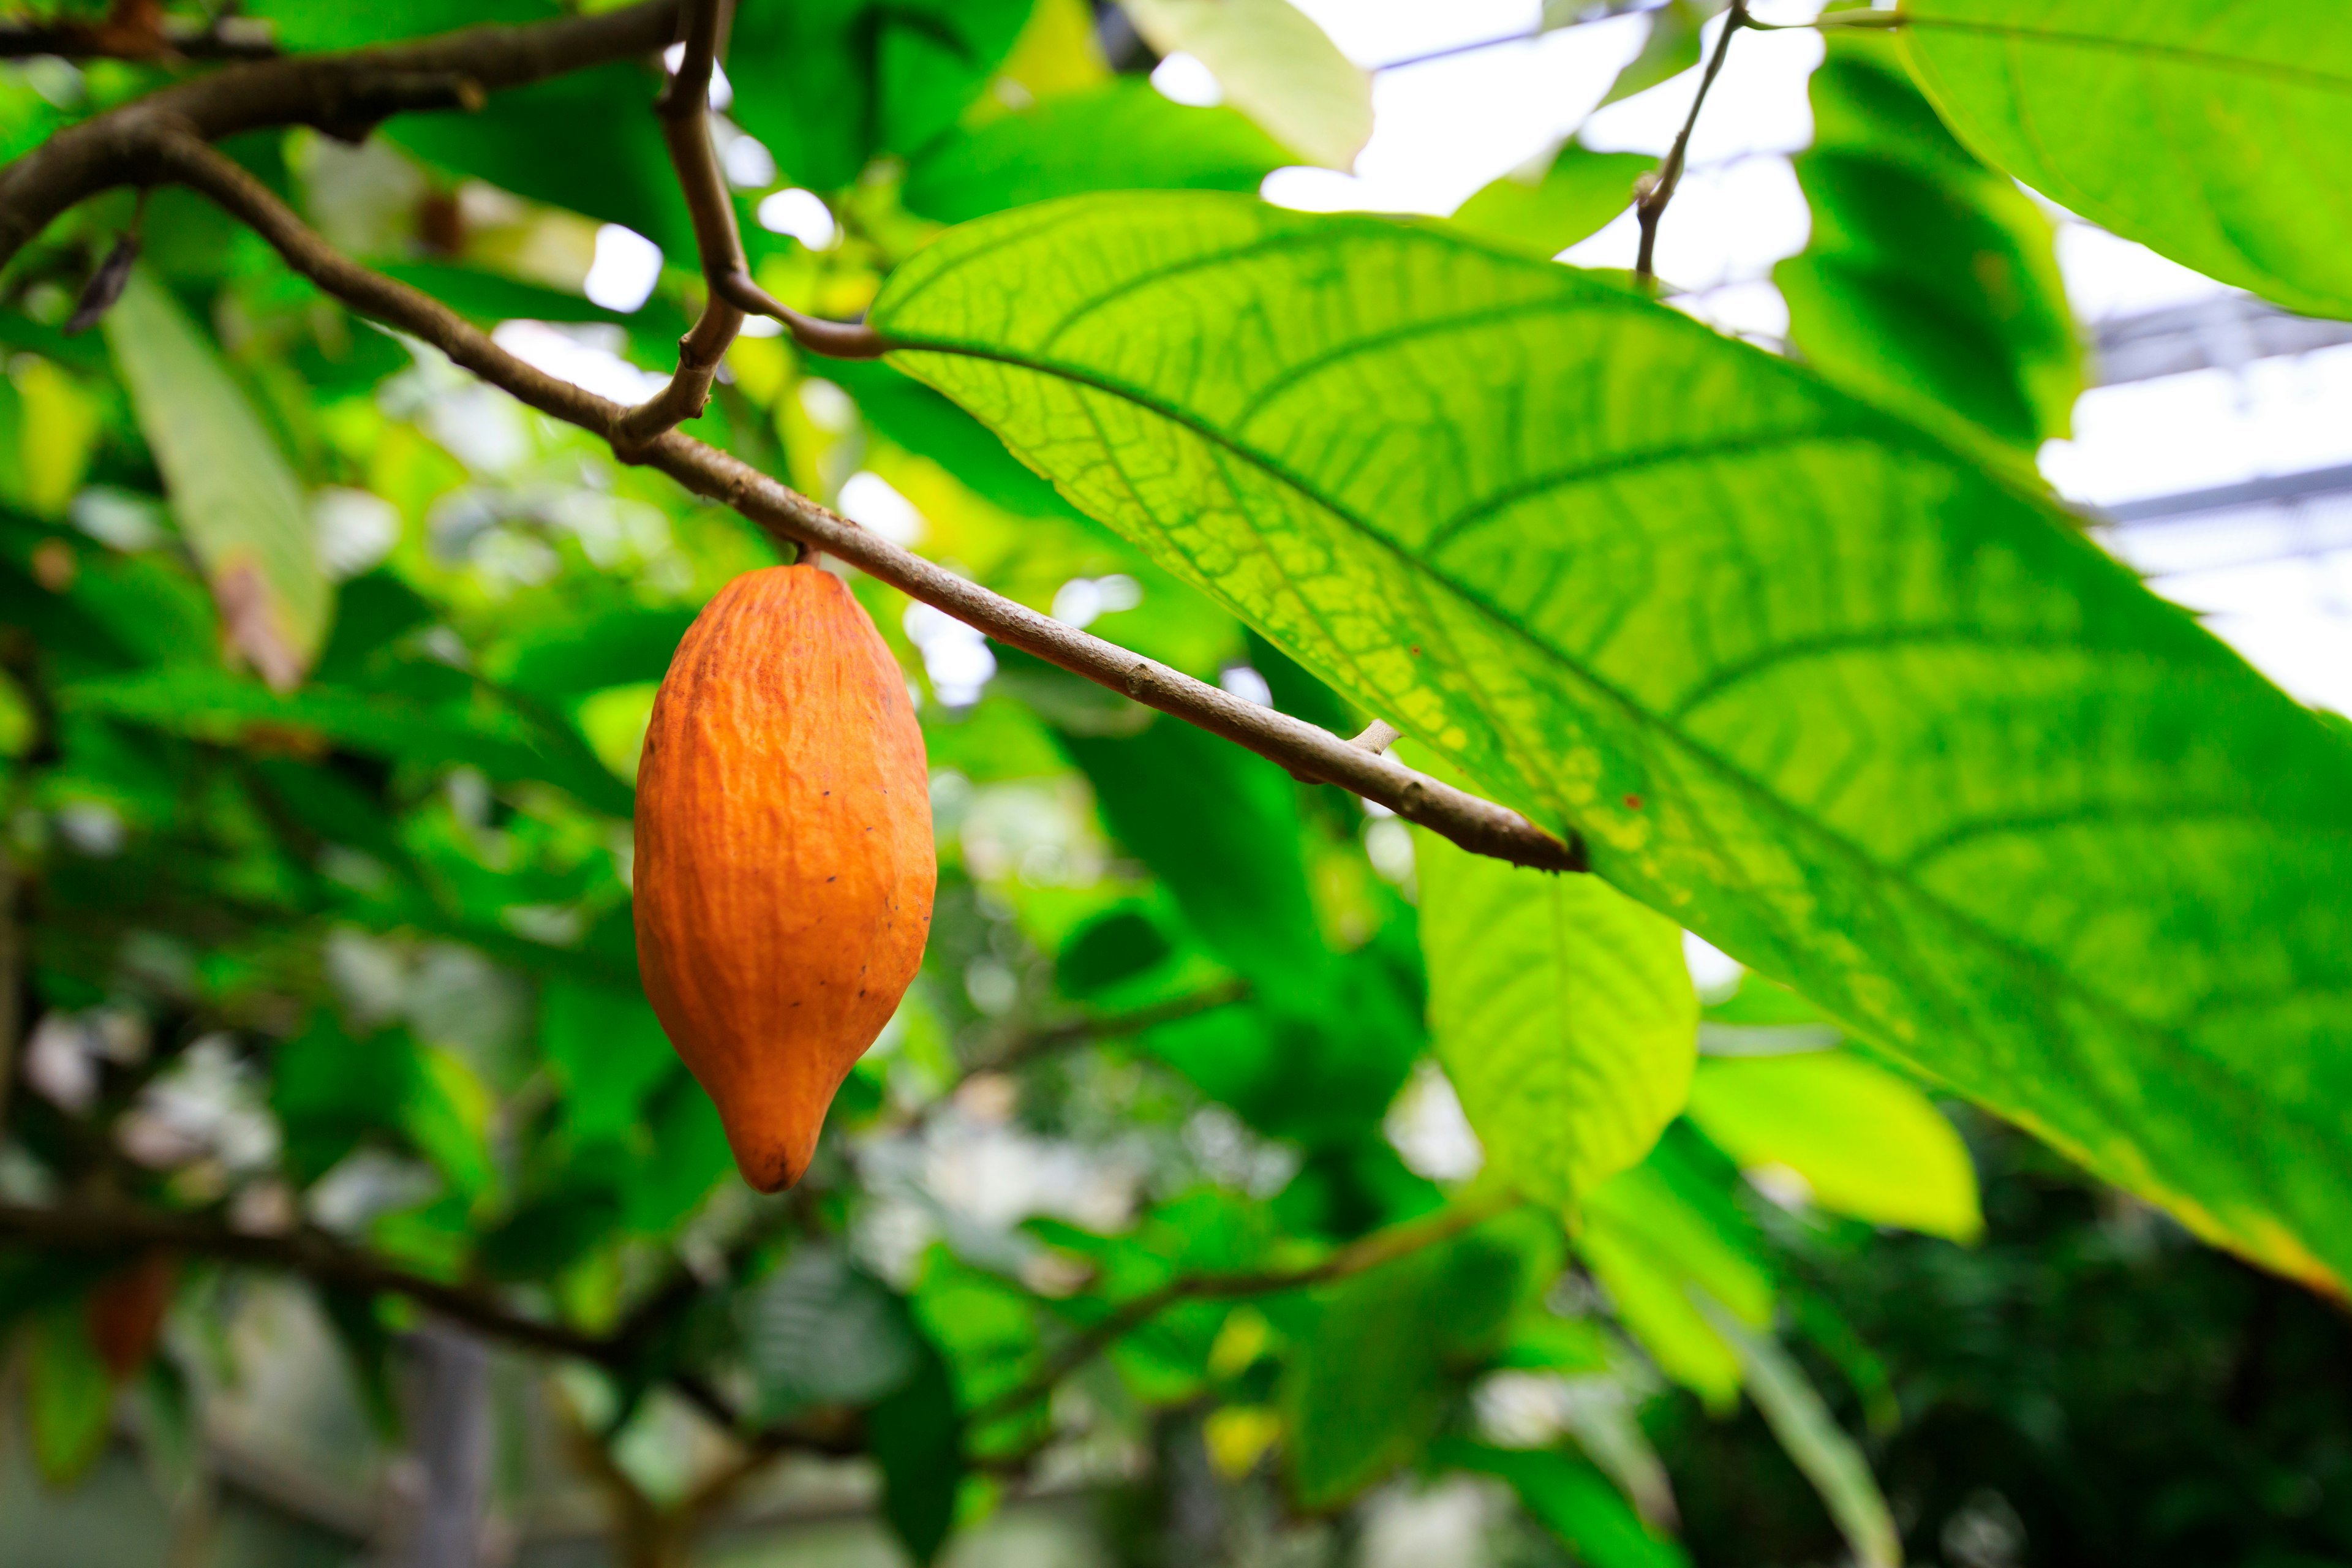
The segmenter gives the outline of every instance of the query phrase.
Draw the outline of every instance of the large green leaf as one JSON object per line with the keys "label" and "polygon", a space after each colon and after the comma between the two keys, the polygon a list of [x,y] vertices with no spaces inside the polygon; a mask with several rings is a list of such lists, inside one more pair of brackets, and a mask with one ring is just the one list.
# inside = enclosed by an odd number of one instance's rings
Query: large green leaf
{"label": "large green leaf", "polygon": [[1491,251],[1434,226],[1296,214],[1217,195],[1081,197],[966,226],[919,254],[890,279],[874,314],[900,363],[975,410],[1073,500],[1232,607],[1351,700],[1394,721],[1523,811],[1585,837],[1601,875],[1758,969],[1788,981],[1920,1071],[2026,1124],[2105,1175],[2168,1205],[2201,1234],[2301,1278],[2332,1282],[2352,1260],[2352,732],[2326,727],[2084,539],[2049,501],[1810,374],[1588,274]]}
{"label": "large green leaf", "polygon": [[1774,268],[1774,279],[1790,305],[1791,336],[1809,363],[1874,400],[1933,418],[1948,409],[2026,453],[2068,432],[2072,406],[2082,387],[2082,354],[2056,264],[2051,222],[2011,181],[1981,164],[1953,140],[1902,72],[1884,39],[1836,37],[1810,87],[1815,142],[1795,163],[1813,218],[1808,248]]}
{"label": "large green leaf", "polygon": [[273,687],[284,691],[299,683],[325,638],[333,603],[304,496],[289,466],[240,390],[198,331],[166,291],[143,268],[134,271],[121,298],[104,319],[106,335],[142,427],[169,490],[173,515],[210,583],[230,639]]}
{"label": "large green leaf", "polygon": [[2191,267],[2307,314],[2352,317],[2352,33],[2329,8],[2230,0],[1906,0],[1904,37],[1913,71],[1960,136],[1980,155],[2069,209]]}
{"label": "large green leaf", "polygon": [[1684,962],[1680,928],[1594,878],[1550,875],[1471,854],[1423,831],[1414,840],[1423,946],[1428,963],[1433,1043],[1496,1172],[1533,1198],[1562,1206],[1643,1157],[1685,1101],[1693,1068],[1699,1006]]}

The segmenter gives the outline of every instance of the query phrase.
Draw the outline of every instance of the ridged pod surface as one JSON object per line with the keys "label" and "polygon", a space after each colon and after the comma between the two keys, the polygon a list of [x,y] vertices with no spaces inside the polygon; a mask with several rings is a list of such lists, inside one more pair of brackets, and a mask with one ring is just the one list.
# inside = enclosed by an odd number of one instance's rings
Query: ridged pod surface
{"label": "ridged pod surface", "polygon": [[716,595],[686,634],[656,696],[640,763],[635,817],[635,915],[641,974],[650,1002],[680,1057],[716,1103],[740,1169],[752,1187],[772,1192],[797,1181],[809,1163],[828,1107],[844,1077],[887,1021],[919,967],[931,917],[936,875],[925,750],[903,675],[872,622],[841,580],[815,567],[793,565],[747,573]]}

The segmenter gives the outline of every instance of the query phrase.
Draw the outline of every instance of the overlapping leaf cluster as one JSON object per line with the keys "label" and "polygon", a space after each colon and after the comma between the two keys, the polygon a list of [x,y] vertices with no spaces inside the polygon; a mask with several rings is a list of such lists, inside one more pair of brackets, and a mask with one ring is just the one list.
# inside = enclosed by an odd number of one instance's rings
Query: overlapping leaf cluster
{"label": "overlapping leaf cluster", "polygon": [[[1475,196],[1453,224],[1285,214],[1246,195],[1279,163],[1349,161],[1370,121],[1369,82],[1285,4],[1136,5],[1142,37],[1205,59],[1230,106],[1184,109],[1108,67],[1077,4],[740,4],[719,136],[761,284],[798,309],[872,315],[890,358],[834,365],[748,337],[695,433],[1013,598],[1338,731],[1392,720],[1424,763],[1590,843],[1600,877],[1557,879],[1481,859],[859,582],[922,700],[943,867],[936,938],[905,1010],[847,1084],[802,1192],[755,1201],[637,990],[629,916],[631,778],[653,686],[699,604],[774,551],[752,530],[351,314],[185,192],[118,193],[73,212],[11,266],[0,322],[0,722],[13,995],[0,1172],[0,1289],[40,1464],[63,1482],[100,1461],[121,1399],[167,1426],[239,1392],[199,1350],[246,1311],[221,1256],[291,1272],[387,1420],[393,1343],[433,1300],[572,1363],[525,1401],[573,1435],[647,1562],[701,1522],[642,1459],[681,1420],[715,1424],[752,1459],[804,1447],[870,1455],[888,1522],[926,1558],[1048,1456],[1171,1475],[1195,1445],[1229,1484],[1322,1515],[1407,1469],[1498,1478],[1544,1531],[1603,1568],[1676,1562],[1675,1483],[1648,1431],[1751,1405],[1857,1562],[1894,1561],[1902,1542],[1842,1411],[1899,1426],[1884,1371],[1821,1281],[1883,1226],[1967,1243],[1983,1228],[1969,1156],[1922,1082],[1988,1105],[2215,1241],[2326,1289],[2352,1265],[2343,1084],[2351,746],[2081,540],[2017,456],[2062,427],[2081,369],[2042,220],[2011,174],[2134,237],[2305,310],[2343,309],[2341,192],[2294,205],[2260,150],[2340,132],[2347,72],[2241,8],[1920,3],[1900,41],[1841,37],[1814,84],[1813,243],[1783,268],[1795,356],[1723,339],[1626,283],[1545,261],[1624,209],[1637,163],[1574,145]],[[226,149],[343,247],[551,363],[644,396],[698,303],[691,228],[651,113],[657,66],[623,61],[494,97],[479,114],[399,117],[362,145],[273,130]],[[9,68],[0,100],[11,153],[184,68],[109,59]],[[250,5],[288,50],[350,47],[558,6]],[[99,335],[62,331],[84,279],[134,225],[144,257]],[[668,267],[636,309],[587,299],[593,265],[628,247],[650,238]],[[1675,5],[1622,85],[1641,91],[1695,61],[1701,8]],[[1759,971],[1702,1000],[1684,966],[1686,925]],[[833,214],[824,244],[760,221],[782,191]],[[78,1246],[11,1244],[44,1211],[89,1216]],[[2101,139],[2147,121],[2171,162],[2133,165]],[[2247,162],[2222,195],[2186,114]],[[2149,194],[2176,163],[2200,171],[2204,205]]]}

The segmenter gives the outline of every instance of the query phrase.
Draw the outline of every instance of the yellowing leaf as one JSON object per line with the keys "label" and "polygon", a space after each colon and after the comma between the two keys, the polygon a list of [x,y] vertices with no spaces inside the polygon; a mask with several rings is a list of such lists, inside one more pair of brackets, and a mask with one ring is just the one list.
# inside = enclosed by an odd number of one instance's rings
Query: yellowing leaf
{"label": "yellowing leaf", "polygon": [[165,480],[173,516],[208,578],[231,642],[273,688],[287,691],[299,683],[320,647],[331,615],[331,591],[319,557],[315,531],[297,479],[247,400],[193,323],[160,285],[139,268],[105,320],[106,335],[141,426]]}
{"label": "yellowing leaf", "polygon": [[79,488],[89,466],[99,428],[99,412],[92,397],[69,375],[47,359],[22,355],[11,368],[21,403],[21,465],[25,499],[32,510],[46,516],[60,515]]}
{"label": "yellowing leaf", "polygon": [[1875,1224],[1900,1226],[1969,1242],[1982,1233],[1977,1185],[1968,1151],[1952,1126],[1920,1090],[1895,1075],[1845,1052],[1826,1051],[1750,1058],[1710,1058],[1701,1062],[1691,1089],[1689,1115],[1711,1139],[1745,1168],[1782,1165],[1803,1176],[1821,1208]]}
{"label": "yellowing leaf", "polygon": [[1227,100],[1283,143],[1317,164],[1349,170],[1371,134],[1373,117],[1370,75],[1345,58],[1318,25],[1286,0],[1123,0],[1139,32],[1160,54],[1190,53],[1206,65],[1223,89]]}

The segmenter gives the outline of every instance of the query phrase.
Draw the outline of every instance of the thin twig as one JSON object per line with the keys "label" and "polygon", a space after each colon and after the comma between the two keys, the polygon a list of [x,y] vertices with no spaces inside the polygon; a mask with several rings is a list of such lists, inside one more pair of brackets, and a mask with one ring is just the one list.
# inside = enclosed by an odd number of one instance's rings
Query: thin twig
{"label": "thin twig", "polygon": [[1402,731],[1387,721],[1376,719],[1368,724],[1364,730],[1350,739],[1349,744],[1376,754],[1386,753],[1402,736]]}
{"label": "thin twig", "polygon": [[625,416],[611,434],[616,448],[632,454],[654,437],[702,413],[723,356],[740,328],[745,314],[717,285],[716,279],[744,269],[745,259],[731,199],[709,135],[708,97],[724,0],[684,0],[681,60],[655,103],[663,135],[690,216],[707,286],[703,311],[680,342],[677,369],[659,393]]}
{"label": "thin twig", "polygon": [[967,1417],[968,1426],[976,1427],[1017,1413],[1050,1393],[1062,1379],[1171,1307],[1187,1300],[1236,1300],[1283,1293],[1347,1279],[1454,1238],[1522,1202],[1508,1190],[1497,1190],[1423,1216],[1385,1227],[1337,1250],[1316,1264],[1286,1270],[1183,1276],[1128,1302],[1060,1348],[1037,1373],[1013,1389],[982,1405]]}
{"label": "thin twig", "polygon": [[[1477,853],[1556,872],[1589,868],[1580,838],[1563,841],[1506,808],[1454,788],[1277,710],[1257,705],[1019,605],[865,530],[722,452],[672,429],[648,443],[635,459],[668,474],[693,492],[727,505],[784,541],[822,550],[1005,643],[1253,750],[1285,767],[1347,788]],[[298,271],[358,311],[424,340],[456,363],[539,411],[600,434],[609,434],[626,409],[512,356],[441,302],[341,257],[243,167],[194,137],[165,133],[144,157],[159,175],[184,182],[211,197],[275,247]]]}
{"label": "thin twig", "polygon": [[1724,66],[1734,34],[1748,25],[1748,0],[1732,0],[1717,39],[1696,89],[1690,110],[1659,168],[1647,177],[1634,205],[1641,236],[1635,268],[1636,279],[1645,284],[1654,281],[1654,249],[1659,222],[1675,194],[1684,173],[1688,145],[1711,88]]}

